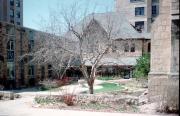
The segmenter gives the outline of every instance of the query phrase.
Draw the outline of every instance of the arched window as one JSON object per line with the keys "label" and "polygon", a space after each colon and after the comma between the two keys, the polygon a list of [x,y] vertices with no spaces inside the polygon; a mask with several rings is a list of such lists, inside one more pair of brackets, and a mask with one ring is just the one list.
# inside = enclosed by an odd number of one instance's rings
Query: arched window
{"label": "arched window", "polygon": [[131,52],[135,52],[135,44],[133,44],[135,43],[131,44]]}
{"label": "arched window", "polygon": [[129,52],[129,44],[127,43],[125,43],[124,48],[124,52]]}

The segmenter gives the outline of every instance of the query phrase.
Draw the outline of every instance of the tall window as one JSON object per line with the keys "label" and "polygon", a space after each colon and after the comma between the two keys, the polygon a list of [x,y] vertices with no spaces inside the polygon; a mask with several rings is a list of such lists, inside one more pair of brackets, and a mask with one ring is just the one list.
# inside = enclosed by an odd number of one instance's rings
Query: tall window
{"label": "tall window", "polygon": [[34,73],[35,69],[34,71],[34,65],[30,65],[28,71],[28,76],[29,74],[30,78],[34,78],[35,72]]}
{"label": "tall window", "polygon": [[34,40],[29,40],[29,46],[28,44],[29,48],[29,52],[31,52],[33,50],[34,46]]}
{"label": "tall window", "polygon": [[43,66],[41,66],[41,79],[42,81],[45,77],[45,67]]}
{"label": "tall window", "polygon": [[131,52],[135,52],[135,44],[133,44],[135,43],[131,44]]}
{"label": "tall window", "polygon": [[13,19],[14,15],[14,10],[12,9],[10,9],[10,17],[12,17]]}
{"label": "tall window", "polygon": [[8,40],[7,47],[7,60],[10,61],[14,61],[14,40],[10,40],[9,42]]}
{"label": "tall window", "polygon": [[157,16],[158,15],[158,11],[159,9],[157,5],[153,5],[152,8],[152,16]]}
{"label": "tall window", "polygon": [[9,79],[14,79],[15,77],[14,64],[13,62],[7,62],[7,74]]}
{"label": "tall window", "polygon": [[135,16],[144,16],[144,11],[145,13],[144,9],[146,8],[142,7],[136,7],[135,10]]}
{"label": "tall window", "polygon": [[53,74],[52,69],[52,65],[48,65],[48,78],[52,78]]}
{"label": "tall window", "polygon": [[125,43],[124,48],[124,52],[129,52],[129,44],[127,43]]}
{"label": "tall window", "polygon": [[28,44],[29,48],[30,53],[33,49],[35,44],[34,37],[34,32],[33,31],[29,31],[29,46]]}
{"label": "tall window", "polygon": [[151,43],[148,43],[148,51],[150,54],[151,50]]}
{"label": "tall window", "polygon": [[144,21],[137,21],[139,22],[135,22],[135,28],[138,30],[136,31],[142,32],[144,29]]}

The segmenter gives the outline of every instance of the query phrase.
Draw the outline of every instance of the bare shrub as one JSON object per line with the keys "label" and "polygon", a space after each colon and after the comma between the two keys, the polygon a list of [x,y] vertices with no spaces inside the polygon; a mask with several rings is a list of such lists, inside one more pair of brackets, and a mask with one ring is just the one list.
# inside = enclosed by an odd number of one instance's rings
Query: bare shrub
{"label": "bare shrub", "polygon": [[64,87],[60,90],[61,94],[59,97],[62,98],[63,102],[68,106],[73,106],[75,104],[76,98],[75,92],[76,88],[74,87],[68,87],[66,86]]}
{"label": "bare shrub", "polygon": [[63,101],[66,105],[71,106],[75,105],[74,104],[75,99],[74,101],[75,95],[71,94],[66,94],[64,95],[63,96]]}

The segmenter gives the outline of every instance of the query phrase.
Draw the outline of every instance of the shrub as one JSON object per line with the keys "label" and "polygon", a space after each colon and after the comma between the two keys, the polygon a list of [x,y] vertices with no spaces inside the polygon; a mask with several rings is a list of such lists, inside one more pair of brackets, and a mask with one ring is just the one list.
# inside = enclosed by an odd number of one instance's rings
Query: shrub
{"label": "shrub", "polygon": [[135,69],[133,73],[133,75],[136,79],[141,78],[147,77],[150,70],[150,55],[149,54],[145,54],[142,56],[138,59],[137,58],[137,63],[135,67]]}
{"label": "shrub", "polygon": [[65,94],[67,95],[63,95],[63,102],[68,106],[73,106],[74,104],[75,99],[74,101],[75,95],[71,94]]}
{"label": "shrub", "polygon": [[63,79],[56,80],[56,82],[59,87],[62,86],[66,85],[71,84],[72,81],[73,80],[68,77],[63,77]]}
{"label": "shrub", "polygon": [[41,82],[40,83],[41,87],[40,85],[40,90],[43,91],[49,90],[55,88],[59,87],[58,86],[56,82],[56,81],[49,80],[45,80]]}

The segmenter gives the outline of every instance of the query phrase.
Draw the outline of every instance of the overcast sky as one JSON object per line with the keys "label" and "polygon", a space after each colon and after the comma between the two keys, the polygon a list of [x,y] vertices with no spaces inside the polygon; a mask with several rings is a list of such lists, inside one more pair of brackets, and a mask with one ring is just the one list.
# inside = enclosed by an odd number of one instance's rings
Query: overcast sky
{"label": "overcast sky", "polygon": [[[76,0],[22,0],[24,1],[23,14],[24,26],[30,28],[39,30],[40,29],[39,25],[41,20],[41,17],[45,19],[48,19],[50,9],[55,8],[62,6],[66,8],[70,7],[70,5],[78,1]],[[78,0],[81,5],[82,3],[82,6],[86,6],[87,4],[87,2],[89,2],[89,6],[92,11],[89,12],[94,12],[93,8],[97,9],[94,11],[98,13],[106,12],[108,7],[108,11],[113,11],[114,9],[114,0]]]}

